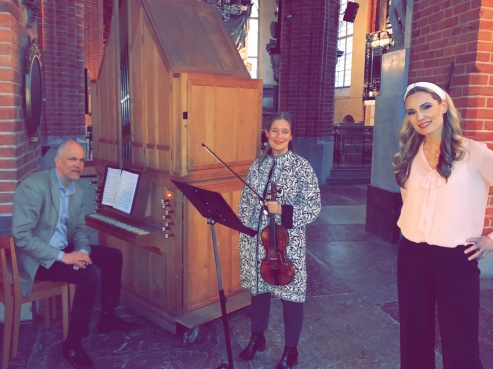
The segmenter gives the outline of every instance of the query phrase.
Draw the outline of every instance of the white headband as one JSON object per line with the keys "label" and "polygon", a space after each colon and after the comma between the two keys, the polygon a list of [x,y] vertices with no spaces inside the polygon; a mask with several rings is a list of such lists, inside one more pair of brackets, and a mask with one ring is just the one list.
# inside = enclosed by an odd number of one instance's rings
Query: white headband
{"label": "white headband", "polygon": [[404,97],[404,101],[405,100],[410,90],[411,90],[416,87],[421,87],[429,89],[436,93],[442,100],[446,100],[446,95],[443,89],[442,89],[438,86],[432,83],[426,82],[419,82],[411,84],[407,87]]}

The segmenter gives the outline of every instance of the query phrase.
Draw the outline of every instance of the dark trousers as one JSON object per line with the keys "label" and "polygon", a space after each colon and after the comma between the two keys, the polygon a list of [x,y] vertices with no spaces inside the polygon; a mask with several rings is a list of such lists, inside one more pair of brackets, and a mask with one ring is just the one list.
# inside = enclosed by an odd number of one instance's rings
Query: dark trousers
{"label": "dark trousers", "polygon": [[483,369],[479,354],[479,326],[480,288],[478,264],[476,260],[467,261],[468,255],[464,254],[465,246],[450,248],[435,246],[424,243],[415,243],[403,238],[398,251],[398,292],[400,324],[401,369],[435,369],[435,308],[436,306],[442,345],[443,369]]}
{"label": "dark trousers", "polygon": [[[92,245],[90,257],[93,263],[84,269],[74,270],[72,265],[67,265],[61,262],[56,262],[48,269],[39,266],[36,276],[37,280],[62,281],[75,284],[75,291],[68,333],[68,338],[81,339],[87,335],[92,312],[96,296],[100,290],[101,302],[101,306],[104,311],[111,310],[118,306],[120,300],[120,296],[122,265],[122,253],[116,249],[104,246],[96,245]],[[63,251],[71,252],[73,248],[69,247]]]}
{"label": "dark trousers", "polygon": [[[284,333],[285,337],[285,346],[291,348],[297,347],[302,330],[304,315],[304,303],[293,302],[281,299],[283,310]],[[251,328],[252,332],[262,332],[267,331],[270,312],[271,294],[269,293],[264,293],[251,297]]]}

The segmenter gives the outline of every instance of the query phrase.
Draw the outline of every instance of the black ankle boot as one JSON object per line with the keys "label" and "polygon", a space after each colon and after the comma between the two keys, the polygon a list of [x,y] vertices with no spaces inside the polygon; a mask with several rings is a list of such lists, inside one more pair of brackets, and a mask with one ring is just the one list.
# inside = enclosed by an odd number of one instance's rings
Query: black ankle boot
{"label": "black ankle boot", "polygon": [[245,361],[251,360],[254,356],[257,350],[261,352],[265,351],[265,337],[263,332],[254,332],[251,336],[250,340],[248,344],[242,351],[239,356],[240,360]]}
{"label": "black ankle boot", "polygon": [[298,364],[298,352],[296,347],[294,348],[289,348],[285,347],[282,357],[279,363],[276,368],[277,369],[290,369]]}

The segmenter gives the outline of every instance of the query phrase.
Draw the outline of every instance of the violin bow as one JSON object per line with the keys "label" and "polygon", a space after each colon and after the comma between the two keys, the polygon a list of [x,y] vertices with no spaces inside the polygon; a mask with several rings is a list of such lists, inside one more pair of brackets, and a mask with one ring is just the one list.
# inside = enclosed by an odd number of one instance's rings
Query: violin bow
{"label": "violin bow", "polygon": [[201,145],[212,155],[222,164],[246,186],[259,198],[262,204],[262,206],[265,200],[247,183],[236,173],[225,163],[209,148],[203,143]]}

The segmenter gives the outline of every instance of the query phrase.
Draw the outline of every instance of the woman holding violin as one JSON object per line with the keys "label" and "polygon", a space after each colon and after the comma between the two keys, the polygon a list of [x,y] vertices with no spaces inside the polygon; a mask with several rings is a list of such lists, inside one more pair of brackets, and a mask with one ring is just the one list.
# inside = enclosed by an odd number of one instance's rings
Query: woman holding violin
{"label": "woman holding violin", "polygon": [[[293,125],[289,113],[279,112],[271,117],[265,128],[267,147],[261,157],[255,160],[249,170],[246,181],[249,186],[244,186],[239,206],[239,217],[245,226],[258,230],[257,236],[252,237],[240,233],[240,278],[242,287],[251,290],[251,340],[240,354],[240,360],[251,360],[257,351],[265,351],[266,341],[264,334],[268,327],[271,296],[278,297],[282,301],[285,343],[284,352],[276,369],[291,368],[299,363],[297,347],[303,324],[303,310],[306,293],[307,274],[306,269],[306,224],[315,220],[321,209],[320,192],[316,175],[307,160],[296,154],[293,150],[292,140]],[[258,194],[263,194],[264,201],[259,201]]]}

